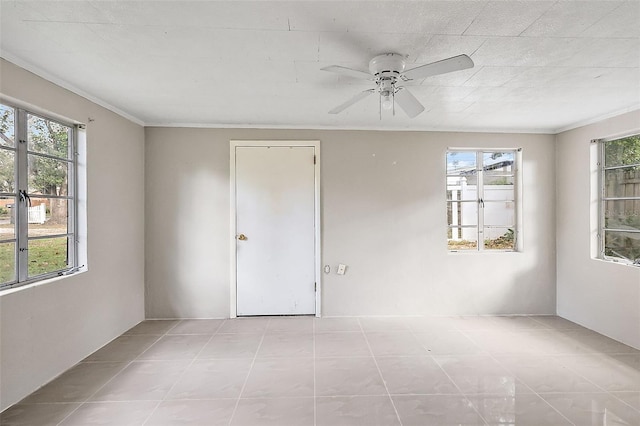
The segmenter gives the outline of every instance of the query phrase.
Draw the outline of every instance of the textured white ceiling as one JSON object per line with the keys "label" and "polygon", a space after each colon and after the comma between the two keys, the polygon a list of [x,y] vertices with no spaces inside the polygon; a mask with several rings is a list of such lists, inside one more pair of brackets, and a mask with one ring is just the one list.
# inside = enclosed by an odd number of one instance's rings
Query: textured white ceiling
{"label": "textured white ceiling", "polygon": [[[640,1],[510,1],[330,2],[96,1],[0,1],[0,56],[150,125],[246,126],[263,127],[477,130],[552,132],[600,117],[640,107]],[[408,68],[464,53],[474,60],[475,68],[414,82],[410,89],[427,110],[412,120],[399,111],[395,117],[387,113],[379,120],[377,99],[372,96],[335,116],[326,112],[372,84],[320,71],[322,67],[334,64],[366,70],[371,57],[391,51],[407,55]]]}

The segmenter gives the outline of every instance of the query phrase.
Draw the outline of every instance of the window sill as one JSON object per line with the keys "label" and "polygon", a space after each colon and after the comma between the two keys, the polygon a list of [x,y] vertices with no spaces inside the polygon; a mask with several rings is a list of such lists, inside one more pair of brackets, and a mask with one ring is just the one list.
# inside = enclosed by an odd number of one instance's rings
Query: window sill
{"label": "window sill", "polygon": [[609,264],[613,264],[630,267],[635,268],[640,268],[640,264],[635,264],[629,261],[624,260],[600,258],[601,257],[592,258],[592,261],[593,260]]}
{"label": "window sill", "polygon": [[521,253],[521,251],[515,250],[485,250],[481,251],[475,250],[466,250],[456,251],[448,250],[447,253],[456,255],[459,254],[470,254],[475,255],[479,254],[510,253]]}
{"label": "window sill", "polygon": [[68,273],[58,276],[54,276],[37,280],[32,282],[28,282],[24,284],[15,287],[11,287],[0,290],[0,297],[7,296],[11,294],[41,286],[50,284],[88,271],[88,267],[81,267],[76,271],[72,273]]}

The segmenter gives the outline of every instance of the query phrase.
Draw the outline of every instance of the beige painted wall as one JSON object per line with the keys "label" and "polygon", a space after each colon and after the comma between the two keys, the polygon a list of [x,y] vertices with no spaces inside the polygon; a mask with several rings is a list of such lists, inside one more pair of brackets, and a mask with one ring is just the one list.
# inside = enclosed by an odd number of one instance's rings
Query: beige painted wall
{"label": "beige painted wall", "polygon": [[[88,271],[51,282],[0,293],[0,412],[64,371],[144,318],[144,133],[143,128],[91,102],[40,78],[0,58],[0,94],[78,122],[87,123],[87,149]],[[88,124],[88,116],[95,120]]]}
{"label": "beige painted wall", "polygon": [[591,183],[595,175],[592,171],[591,140],[619,136],[631,132],[640,132],[640,111],[636,111],[557,135],[556,153],[557,161],[557,290],[558,294],[557,307],[558,314],[570,320],[640,349],[640,268],[593,259],[592,235],[597,226],[592,214],[597,192],[593,191]]}
{"label": "beige painted wall", "polygon": [[[233,139],[316,139],[321,141],[322,241],[322,263],[331,265],[333,273],[323,276],[323,314],[329,316],[475,314],[555,314],[555,188],[554,137],[548,135],[414,132],[334,131],[167,128],[146,128],[146,311],[149,318],[197,317],[227,317],[229,313],[229,141]],[[446,252],[445,155],[447,147],[523,148],[523,251],[519,253],[451,254]],[[346,263],[350,268],[345,276],[335,275],[337,263]]]}

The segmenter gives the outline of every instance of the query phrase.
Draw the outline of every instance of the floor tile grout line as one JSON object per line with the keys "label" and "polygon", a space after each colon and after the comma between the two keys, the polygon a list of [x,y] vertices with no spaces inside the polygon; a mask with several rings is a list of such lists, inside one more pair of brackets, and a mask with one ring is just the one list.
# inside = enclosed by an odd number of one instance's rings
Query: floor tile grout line
{"label": "floor tile grout line", "polygon": [[559,414],[562,418],[566,419],[571,425],[578,426],[572,420],[567,417],[548,401],[540,394],[536,392],[535,391],[535,395],[539,398],[546,404]]}
{"label": "floor tile grout line", "polygon": [[169,331],[170,331],[176,327],[181,321],[178,321],[174,326],[169,329],[149,346],[137,356],[134,360],[142,360],[139,358],[143,355],[153,347],[158,341],[167,336],[169,336]]}
{"label": "floor tile grout line", "polygon": [[[517,378],[515,374],[513,374],[514,378],[520,383],[528,389],[535,395],[542,400],[549,406],[553,409],[571,424],[575,426],[575,424],[565,416],[561,413],[547,401],[537,392],[531,387],[521,380]],[[492,352],[486,349],[486,356],[488,356],[492,359],[502,368],[507,372],[511,373],[510,369],[496,358]],[[467,337],[480,347],[481,347],[472,337],[463,332]],[[485,418],[479,412],[477,408],[476,409],[483,419]],[[522,356],[517,354],[515,355],[511,355],[517,357]]]}
{"label": "floor tile grout line", "polygon": [[257,358],[265,336],[270,322],[271,322],[271,318],[269,318],[262,332],[262,335],[259,343],[246,376],[240,391],[236,400],[236,403],[232,411],[229,421],[228,425],[231,426],[231,424],[235,415],[240,402],[240,400],[244,391]]}
{"label": "floor tile grout line", "polygon": [[[637,408],[634,406],[618,397],[615,393],[611,392],[608,392],[608,394],[612,395],[615,399],[626,405],[637,412],[640,413],[640,407]],[[636,393],[637,392],[629,391],[616,391],[620,393],[625,393],[627,392],[632,393]]]}
{"label": "floor tile grout line", "polygon": [[[548,402],[547,400],[531,387],[523,381],[517,377],[515,373],[512,373],[513,377],[530,390],[539,398],[546,404],[554,410],[563,418],[567,420],[572,425],[576,426],[574,422],[572,421],[562,413],[555,407]],[[508,372],[511,373],[511,369],[510,369],[504,364],[499,361],[494,355],[494,354],[487,350],[489,357],[493,359],[499,365]],[[521,355],[514,355],[519,357],[523,355]]]}
{"label": "floor tile grout line", "polygon": [[186,321],[181,319],[182,320],[179,320],[170,328],[165,332],[165,335],[168,335],[170,331],[171,331],[177,327],[178,325],[184,321]]}
{"label": "floor tile grout line", "polygon": [[316,376],[316,322],[314,317],[312,324],[313,349],[313,420],[314,426],[317,426],[317,411]]}
{"label": "floor tile grout line", "polygon": [[[452,378],[436,360],[434,356],[428,352],[424,345],[420,344],[415,334],[414,330],[410,328],[410,332],[418,344],[424,349],[427,356],[432,360],[455,387],[458,391],[459,395],[465,399],[467,403],[471,403],[471,404],[475,411],[485,424],[489,425],[489,423],[480,412],[476,406],[471,401],[466,394],[462,392],[462,391],[455,381]],[[458,329],[457,331],[462,333],[467,339],[472,340]],[[475,342],[471,342],[478,346]],[[451,330],[447,331],[450,332]]]}
{"label": "floor tile grout line", "polygon": [[[561,365],[569,370],[584,380],[600,389],[601,389],[601,393],[605,393],[611,396],[615,399],[620,401],[625,404],[630,406],[637,411],[640,412],[640,409],[637,409],[616,396],[613,392],[616,391],[610,391],[602,386],[599,385],[593,381],[588,379],[587,377],[577,371],[569,365],[565,366],[562,362]],[[611,355],[613,354],[608,354],[598,353],[601,355]],[[582,392],[580,393],[584,394],[587,392]],[[578,356],[584,354],[577,354]],[[540,396],[544,399],[544,396]],[[575,354],[572,356],[576,356]]]}
{"label": "floor tile grout line", "polygon": [[[84,400],[74,409],[70,412],[62,419],[56,424],[59,425],[63,423],[63,422],[81,408],[84,404],[89,402],[91,398],[92,398],[106,386],[111,382],[118,376],[135,361],[136,361],[138,357],[156,343],[164,336],[166,335],[169,330],[173,328],[172,326],[170,329],[165,331],[163,335],[158,335],[157,339],[137,356],[128,362],[119,370],[108,380],[93,393]],[[120,335],[123,336],[124,334],[125,336],[126,332]],[[140,324],[139,322],[136,326]],[[99,348],[98,350],[103,349]],[[111,342],[107,343],[108,344]],[[107,362],[109,361],[104,361]],[[95,401],[98,402],[100,401]]]}
{"label": "floor tile grout line", "polygon": [[[535,358],[548,358],[558,363],[560,367],[565,368],[583,380],[601,390],[598,393],[610,393],[612,392],[590,380],[569,365],[566,365],[561,361],[557,359],[560,358],[589,355],[595,354],[602,355],[614,355],[612,354],[604,354],[600,352],[595,353],[561,353],[537,355],[508,354],[504,354],[503,358],[514,357],[520,358],[524,356],[529,356]],[[504,368],[515,376],[511,369],[505,364],[499,360],[499,357],[495,357],[495,353],[487,352],[487,353]],[[592,393],[594,392],[566,391],[561,392],[546,392],[543,394],[564,393]],[[535,393],[539,394],[520,379],[518,380],[524,384]]]}
{"label": "floor tile grout line", "polygon": [[550,329],[554,328],[552,327],[548,324],[543,323],[545,322],[539,321],[539,320],[534,317],[536,316],[531,316],[530,318],[534,321],[538,323],[543,325],[549,329]]}
{"label": "floor tile grout line", "polygon": [[400,426],[403,426],[403,424],[396,406],[390,393],[377,361],[370,344],[368,338],[361,321],[358,317],[358,322],[366,343],[372,357],[375,365],[383,384],[390,402],[393,408],[397,418]]}
{"label": "floor tile grout line", "polygon": [[[578,329],[572,328],[563,329],[551,328],[521,328],[517,329],[511,328],[502,327],[493,329],[483,328],[466,328],[457,330],[477,345],[481,346],[476,342],[477,336],[475,338],[471,335],[475,332],[494,333],[505,333],[518,334],[522,332],[532,332],[536,331],[551,332],[556,332],[566,336],[566,332],[585,331],[594,333],[601,337],[609,338],[594,331],[583,328]],[[568,352],[547,352],[541,355],[528,355],[531,356],[550,356],[587,355],[593,354],[604,355],[615,355],[636,354],[640,353],[639,351],[632,347],[626,345],[630,350],[622,351],[604,352],[601,350],[572,351]],[[515,356],[520,356],[523,354],[515,353],[504,353],[504,355]],[[538,351],[534,346],[532,349]],[[585,347],[579,346],[583,349]]]}
{"label": "floor tile grout line", "polygon": [[[213,339],[217,334],[218,331],[226,321],[226,320],[219,324],[214,332],[207,341],[201,348],[188,365],[184,369],[173,384],[167,391],[162,399],[158,402],[153,410],[149,414],[142,424],[144,426],[152,417],[163,402],[166,401],[171,392],[186,373],[188,369],[192,366],[204,349]],[[166,335],[182,321],[181,321],[169,330],[168,330]]]}
{"label": "floor tile grout line", "polygon": [[[579,391],[571,392],[567,391],[557,392],[550,392],[540,393],[534,390],[533,388],[517,377],[515,373],[506,365],[502,362],[490,351],[486,351],[487,354],[503,368],[514,376],[517,380],[534,394],[543,400],[546,404],[550,406],[564,418],[573,424],[573,422],[569,419],[548,401],[545,397],[545,395],[552,394],[579,394],[594,393],[592,392],[583,392]],[[605,393],[621,401],[627,405],[626,403],[618,398],[610,391],[581,374],[573,368],[560,362],[560,366],[567,369],[580,378],[591,384],[600,390],[598,393]],[[614,354],[599,352],[589,352],[585,353],[579,352],[573,352],[571,353],[546,353],[542,355],[533,355],[533,357],[540,358],[548,358],[555,359],[559,357],[565,357],[589,355],[595,354],[600,355],[612,355]],[[522,354],[504,354],[508,357],[515,357],[519,358],[523,356]],[[555,329],[546,329],[550,331]],[[469,339],[473,340],[469,335]],[[623,355],[628,353],[622,353]]]}

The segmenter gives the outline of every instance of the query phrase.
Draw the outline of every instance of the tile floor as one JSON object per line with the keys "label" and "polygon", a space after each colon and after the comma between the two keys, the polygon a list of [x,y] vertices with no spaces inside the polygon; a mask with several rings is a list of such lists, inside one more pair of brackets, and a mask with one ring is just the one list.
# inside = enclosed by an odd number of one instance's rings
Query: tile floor
{"label": "tile floor", "polygon": [[342,318],[280,317],[221,320],[144,321],[69,370],[0,415],[1,425],[276,425],[280,426],[397,425],[640,425],[640,352],[558,317]]}

